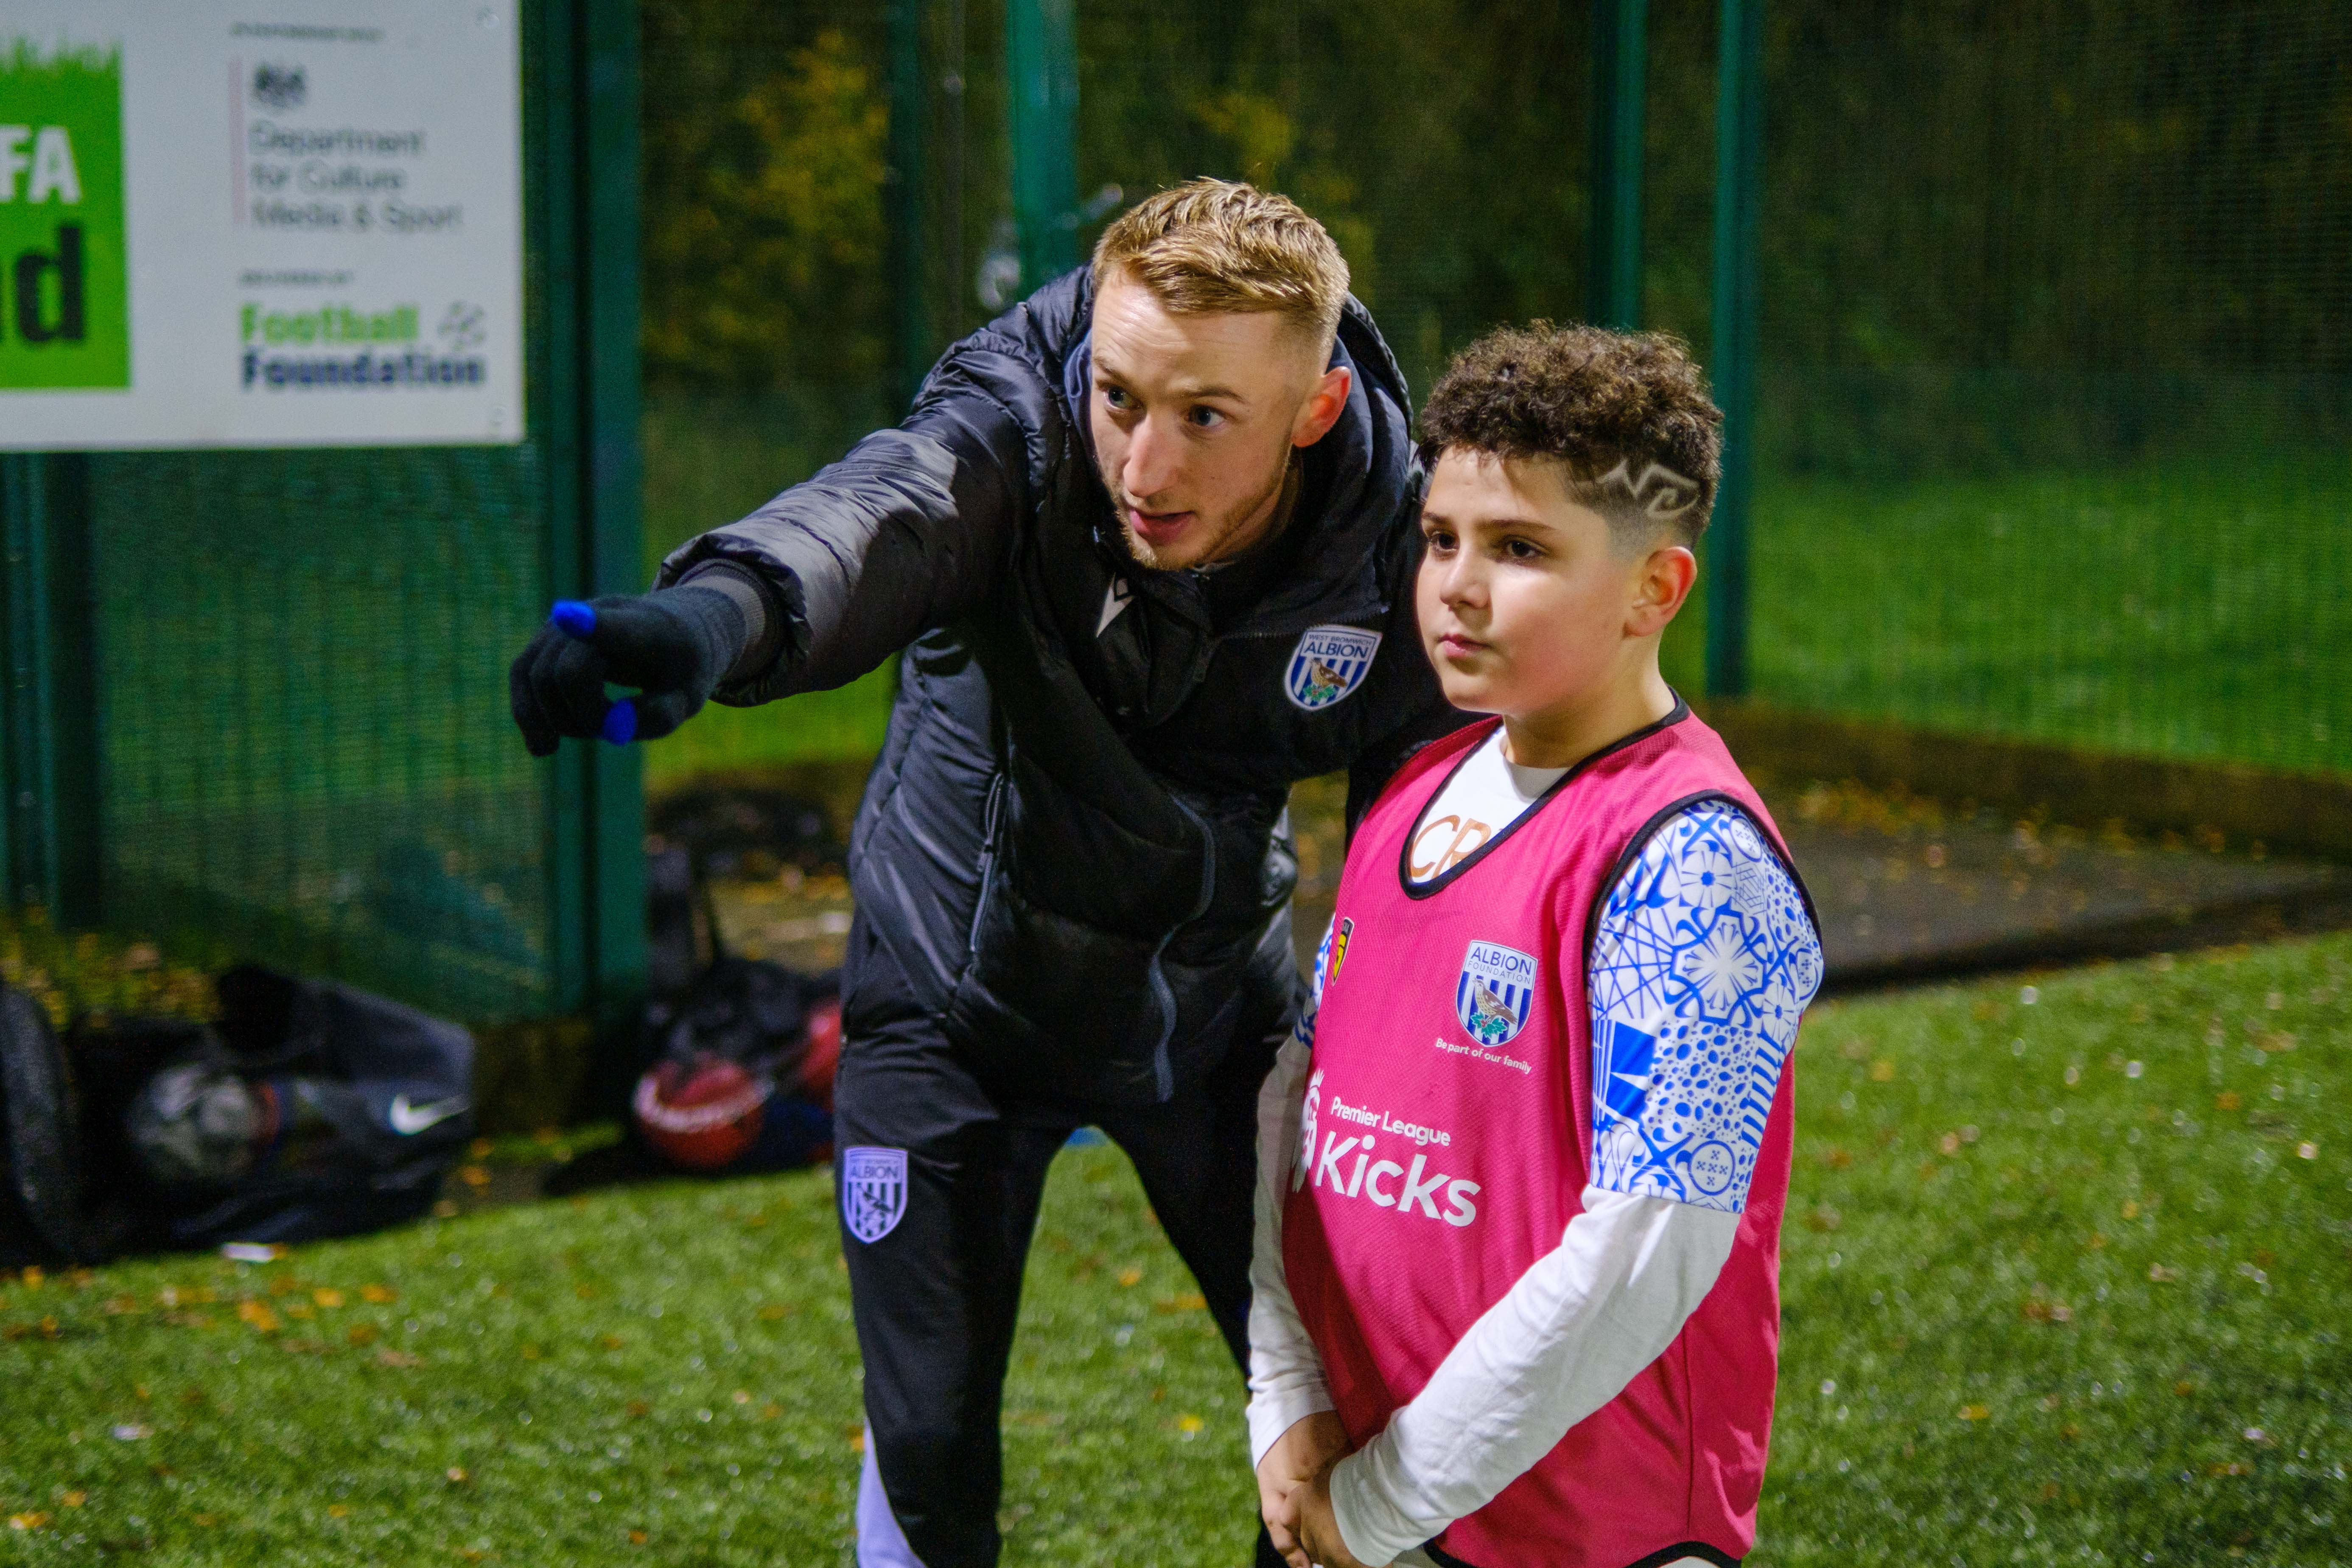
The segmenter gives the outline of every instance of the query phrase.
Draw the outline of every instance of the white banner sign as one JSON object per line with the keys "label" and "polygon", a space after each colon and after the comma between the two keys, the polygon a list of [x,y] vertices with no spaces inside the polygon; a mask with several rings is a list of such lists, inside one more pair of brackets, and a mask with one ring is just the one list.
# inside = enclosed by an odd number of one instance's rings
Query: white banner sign
{"label": "white banner sign", "polygon": [[510,443],[523,438],[521,165],[517,0],[325,0],[280,14],[278,0],[0,0],[0,449]]}

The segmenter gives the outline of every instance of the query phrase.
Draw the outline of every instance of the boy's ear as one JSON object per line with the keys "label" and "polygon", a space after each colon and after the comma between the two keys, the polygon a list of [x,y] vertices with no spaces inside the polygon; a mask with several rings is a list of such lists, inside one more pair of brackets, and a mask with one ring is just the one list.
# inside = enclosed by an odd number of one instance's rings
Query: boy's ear
{"label": "boy's ear", "polygon": [[1642,637],[1661,633],[1685,605],[1696,582],[1697,567],[1694,551],[1681,543],[1665,543],[1651,551],[1642,562],[1633,601],[1628,617],[1627,632],[1630,637]]}

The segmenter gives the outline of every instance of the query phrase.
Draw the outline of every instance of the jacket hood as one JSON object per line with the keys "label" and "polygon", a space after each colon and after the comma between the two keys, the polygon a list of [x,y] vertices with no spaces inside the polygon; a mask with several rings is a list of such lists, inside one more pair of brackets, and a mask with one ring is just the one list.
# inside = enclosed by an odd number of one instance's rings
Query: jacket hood
{"label": "jacket hood", "polygon": [[[1419,474],[1410,435],[1411,412],[1406,380],[1367,309],[1352,294],[1347,299],[1328,363],[1353,372],[1347,405],[1329,433],[1305,451],[1303,486],[1293,527],[1307,531],[1294,555],[1297,566],[1287,580],[1276,584],[1232,635],[1280,637],[1318,622],[1357,618],[1383,607],[1378,565],[1397,518],[1418,494]],[[1091,374],[1092,279],[1083,267],[1046,286],[1026,302],[1034,346],[1058,374],[1070,426],[1090,471],[1097,473],[1087,409]],[[1109,517],[1107,503],[1097,537],[1124,574],[1140,574]]]}

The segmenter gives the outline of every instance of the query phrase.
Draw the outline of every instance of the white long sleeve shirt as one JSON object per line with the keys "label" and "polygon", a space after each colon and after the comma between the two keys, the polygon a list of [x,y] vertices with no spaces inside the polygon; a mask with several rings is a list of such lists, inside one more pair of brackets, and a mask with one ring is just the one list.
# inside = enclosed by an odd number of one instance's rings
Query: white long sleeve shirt
{"label": "white long sleeve shirt", "polygon": [[[1652,1095],[1675,1087],[1662,1080],[1594,1085],[1594,1176],[1557,1248],[1537,1260],[1454,1345],[1418,1394],[1395,1413],[1387,1427],[1335,1468],[1330,1484],[1338,1525],[1350,1552],[1368,1564],[1385,1564],[1486,1503],[1669,1348],[1728,1259],[1746,1197],[1745,1183],[1699,1202],[1671,1180],[1651,1141],[1628,1136]],[[1675,986],[1738,984],[1697,943],[1678,944],[1655,917],[1660,886],[1700,889],[1756,943],[1810,947],[1790,969],[1812,976],[1800,1003],[1809,1000],[1820,973],[1818,940],[1808,921],[1790,921],[1786,873],[1776,863],[1735,865],[1721,831],[1729,803],[1711,800],[1694,805],[1660,829],[1607,896],[1587,968],[1596,1041],[1610,1019],[1633,1023]],[[1261,1089],[1252,1308],[1249,1425],[1253,1463],[1296,1421],[1333,1407],[1319,1358],[1297,1313],[1284,1271],[1281,1226],[1315,1039],[1316,1010],[1311,1005]],[[1796,1034],[1795,1014],[1758,1030],[1748,1048],[1781,1060]],[[1319,1005],[1324,963],[1318,960],[1313,1002]]]}

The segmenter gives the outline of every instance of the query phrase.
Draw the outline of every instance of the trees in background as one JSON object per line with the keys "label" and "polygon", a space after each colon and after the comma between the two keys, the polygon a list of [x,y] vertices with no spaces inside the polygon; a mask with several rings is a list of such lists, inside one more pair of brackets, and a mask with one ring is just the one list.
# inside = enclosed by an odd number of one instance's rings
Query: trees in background
{"label": "trees in background", "polygon": [[645,8],[645,366],[656,386],[749,392],[872,381],[885,372],[888,297],[882,199],[889,119],[883,76],[860,17],[737,0],[649,0]]}
{"label": "trees in background", "polygon": [[[2352,353],[2352,9],[2323,0],[1775,0],[1769,14],[1763,340],[1780,457],[1801,465],[1981,463],[2127,450],[2194,405],[2219,419],[2263,377],[2271,416],[2342,420]],[[1469,338],[1493,322],[1582,311],[1588,94],[1585,0],[1198,0],[1185,6],[1082,4],[1078,14],[1080,184],[1140,193],[1201,173],[1248,177],[1290,193],[1331,226],[1417,389]],[[656,384],[746,391],[878,384],[886,375],[891,304],[881,196],[888,140],[883,7],[835,0],[646,0],[646,366]],[[999,0],[924,0],[932,318],[941,342],[982,319],[972,276],[1007,205]],[[1651,0],[1646,317],[1706,346],[1714,163],[1715,0]],[[2065,386],[2077,409],[2064,441],[2037,436]]]}

